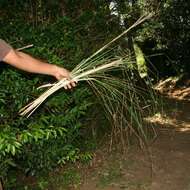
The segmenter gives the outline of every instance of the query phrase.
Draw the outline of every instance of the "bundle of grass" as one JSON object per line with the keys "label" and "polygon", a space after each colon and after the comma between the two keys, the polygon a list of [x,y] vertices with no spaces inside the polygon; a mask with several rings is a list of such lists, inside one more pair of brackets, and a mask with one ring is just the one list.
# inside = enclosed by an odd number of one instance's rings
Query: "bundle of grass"
{"label": "bundle of grass", "polygon": [[[51,86],[53,86],[45,92],[38,98],[29,104],[25,107],[21,109],[20,113],[21,115],[25,115],[29,113],[28,117],[39,107],[42,102],[46,100],[49,96],[61,88],[65,87],[66,86],[70,83],[70,81],[65,79],[63,79],[58,82],[54,84],[50,84],[39,87],[41,88]],[[72,80],[77,82],[80,81],[86,81],[95,80],[93,74],[103,72],[118,66],[124,63],[123,62],[120,58],[120,60],[116,60],[110,63],[105,64],[95,68],[89,70],[82,73],[80,73],[80,67],[72,72],[71,71]]]}
{"label": "bundle of grass", "polygon": [[[149,105],[152,103],[156,103],[155,97],[151,89],[151,87],[146,89],[146,91],[134,85],[132,78],[132,73],[129,65],[133,64],[133,62],[129,56],[126,56],[126,54],[115,57],[108,51],[104,51],[108,46],[127,33],[133,28],[140,24],[151,17],[151,13],[150,15],[141,17],[129,28],[110,42],[96,52],[91,56],[79,64],[72,70],[71,75],[72,80],[77,82],[80,81],[86,81],[90,84],[98,98],[100,98],[103,105],[107,114],[109,121],[116,126],[128,126],[138,137],[140,132],[146,139],[145,133],[143,129],[143,118],[144,108],[148,108],[150,113],[152,113],[155,106]],[[47,87],[51,87],[46,91],[38,98],[20,110],[20,115],[28,115],[28,117],[52,94],[65,86],[71,82],[67,80],[63,79],[53,84],[50,84],[42,86],[39,88]],[[147,93],[147,89],[149,89],[149,98],[146,97]],[[136,129],[132,126],[134,125]]]}
{"label": "bundle of grass", "polygon": [[[92,80],[97,81],[97,78],[102,74],[111,70],[114,68],[122,69],[125,64],[126,60],[121,58],[117,59],[109,58],[105,58],[105,54],[98,56],[97,55],[108,47],[108,46],[127,33],[133,28],[140,24],[151,17],[153,15],[149,14],[151,15],[140,17],[131,27],[126,30],[121,34],[115,38],[110,42],[96,52],[91,56],[85,60],[80,63],[80,64],[76,66],[71,73],[71,76],[72,80],[77,82],[80,81],[84,81],[84,80],[88,81]],[[68,85],[71,82],[65,79],[63,79],[59,81],[59,82],[42,86],[40,87],[51,87],[38,98],[20,110],[20,115],[26,115],[30,116],[40,105],[48,97],[56,91],[63,87]]]}

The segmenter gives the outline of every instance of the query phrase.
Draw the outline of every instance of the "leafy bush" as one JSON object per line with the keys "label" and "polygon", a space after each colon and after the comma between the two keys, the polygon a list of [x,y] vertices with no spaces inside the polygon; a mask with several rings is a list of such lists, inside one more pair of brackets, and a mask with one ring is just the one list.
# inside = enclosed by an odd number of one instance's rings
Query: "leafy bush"
{"label": "leafy bush", "polygon": [[[18,114],[19,109],[38,96],[42,92],[36,90],[36,87],[53,79],[47,76],[35,75],[16,70],[6,65],[1,64],[3,68],[0,74],[0,153],[0,177],[5,178],[8,173],[10,167],[16,167],[28,174],[35,175],[53,168],[59,164],[64,164],[69,161],[74,162],[79,159],[83,161],[90,159],[91,155],[88,153],[82,153],[80,144],[83,140],[82,132],[89,106],[95,101],[91,97],[91,91],[80,83],[73,92],[61,90],[53,96],[49,98],[37,112],[29,118],[21,117]],[[29,7],[27,3],[23,2],[17,5],[11,5],[3,1],[0,7],[9,7],[3,11],[0,23],[2,26],[0,33],[1,38],[9,42],[14,48],[18,48],[28,44],[34,44],[34,48],[24,50],[35,57],[40,58],[50,63],[59,65],[71,69],[83,59],[93,52],[107,39],[118,31],[118,27],[115,31],[115,24],[111,30],[107,21],[99,18],[101,13],[95,15],[94,11],[87,10],[75,19],[70,19],[73,17],[63,16],[56,16],[41,22],[40,19],[27,12]],[[100,38],[99,42],[93,43],[99,39],[96,37]],[[37,0],[36,7],[40,3]],[[11,10],[20,10],[15,12]],[[58,15],[55,11],[53,14]]]}
{"label": "leafy bush", "polygon": [[[1,74],[1,81],[0,81],[2,88],[0,93],[1,95],[0,108],[1,106],[1,120],[0,127],[1,125],[0,140],[0,156],[1,162],[6,159],[5,163],[10,164],[8,160],[12,159],[21,166],[18,167],[23,167],[26,172],[36,170],[49,169],[57,165],[62,160],[70,161],[75,161],[75,157],[80,151],[75,144],[77,139],[80,135],[80,128],[83,126],[81,121],[91,103],[89,99],[90,93],[89,89],[82,86],[71,92],[61,92],[52,98],[40,109],[38,113],[28,119],[18,116],[18,110],[29,100],[31,95],[38,96],[35,89],[38,79],[34,78],[34,80],[30,81],[20,74],[8,69]],[[2,167],[0,172],[3,172]]]}
{"label": "leafy bush", "polygon": [[[19,109],[31,100],[38,96],[40,92],[35,89],[46,80],[54,80],[46,76],[34,75],[15,70],[4,64],[4,68],[1,74],[1,78],[0,83],[1,87],[0,92],[0,153],[0,176],[5,177],[9,166],[15,166],[21,169],[26,173],[35,174],[40,171],[45,171],[54,167],[59,164],[63,164],[68,161],[74,162],[82,157],[79,146],[79,140],[81,140],[81,129],[84,125],[85,117],[84,117],[91,103],[90,97],[91,93],[89,89],[82,85],[80,85],[72,92],[62,90],[48,100],[41,108],[38,113],[29,118],[20,117],[18,114]],[[72,64],[65,64],[65,61],[58,56],[66,50],[71,51],[71,55],[76,49],[72,32],[72,26],[70,26],[70,32],[62,34],[64,33],[61,31],[55,32],[50,28],[52,27],[35,29],[21,22],[15,21],[14,25],[9,25],[1,31],[4,34],[10,34],[9,42],[17,40],[18,35],[22,42],[17,45],[12,44],[16,47],[29,43],[34,42],[35,47],[27,52],[37,57],[45,59],[54,64],[63,65],[72,69]],[[53,26],[56,28],[69,25],[69,21],[64,19]],[[72,55],[71,59],[67,59],[67,55],[63,58],[68,62],[73,61],[78,61],[78,55],[75,53],[76,57]],[[64,37],[61,42],[59,36],[59,35]],[[13,30],[17,31],[16,37]],[[21,23],[23,24],[21,28]]]}

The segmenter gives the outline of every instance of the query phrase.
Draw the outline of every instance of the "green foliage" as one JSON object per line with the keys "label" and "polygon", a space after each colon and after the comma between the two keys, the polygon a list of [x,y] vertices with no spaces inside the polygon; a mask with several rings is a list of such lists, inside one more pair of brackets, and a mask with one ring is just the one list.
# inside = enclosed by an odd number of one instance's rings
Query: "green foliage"
{"label": "green foliage", "polygon": [[[90,153],[81,150],[81,143],[84,139],[82,131],[86,123],[88,110],[94,101],[91,97],[91,91],[81,83],[73,92],[61,90],[51,97],[43,105],[33,116],[27,119],[18,115],[19,110],[30,101],[36,98],[42,92],[35,89],[40,85],[55,80],[50,77],[30,74],[13,69],[6,65],[1,64],[3,69],[0,74],[0,160],[0,176],[5,180],[11,168],[15,167],[26,174],[35,175],[50,170],[58,165],[79,160],[86,162],[92,157]],[[113,19],[107,20],[101,18],[109,16],[109,12],[104,3],[100,7],[95,4],[89,5],[93,9],[85,8],[82,12],[78,11],[78,5],[72,6],[73,2],[66,2],[64,10],[69,14],[61,15],[63,10],[60,6],[61,2],[56,1],[55,2],[37,1],[20,1],[17,3],[10,4],[5,1],[0,1],[0,24],[2,27],[0,33],[0,37],[10,43],[15,49],[30,44],[34,44],[34,47],[25,51],[36,57],[55,64],[71,69],[83,59],[93,52],[107,40],[113,36],[118,32],[119,28],[112,27],[109,23],[114,23]],[[39,182],[39,189],[45,188],[46,183],[43,181]],[[9,181],[10,188],[15,188],[14,183]],[[71,8],[76,11],[71,12]]]}
{"label": "green foliage", "polygon": [[[64,90],[60,91],[53,97],[32,117],[28,119],[18,115],[18,110],[31,100],[38,96],[40,92],[36,91],[36,87],[40,85],[45,80],[53,80],[48,77],[42,76],[36,76],[17,71],[12,68],[5,68],[1,73],[1,78],[0,83],[1,87],[0,92],[0,112],[1,116],[0,125],[0,154],[1,172],[0,176],[5,176],[8,170],[8,166],[15,166],[23,169],[25,173],[35,174],[40,171],[45,171],[54,167],[59,164],[63,164],[67,161],[71,161],[73,162],[80,159],[80,150],[76,143],[81,139],[80,131],[83,126],[81,122],[91,103],[89,98],[91,93],[85,86],[79,86],[74,92],[64,92]],[[66,45],[59,43],[61,40],[53,41],[53,36],[57,35],[48,30],[44,35],[42,28],[39,31],[32,28],[27,29],[32,32],[28,36],[26,29],[29,26],[26,24],[21,25],[18,21],[19,25],[15,24],[18,36],[24,36],[22,43],[18,43],[18,46],[31,41],[34,37],[36,44],[41,44],[42,47],[38,46],[28,51],[35,56],[48,59],[49,62],[60,65],[64,65],[64,60],[60,59],[58,55],[60,53],[54,51],[54,49],[58,50],[62,47],[69,48],[68,45],[73,48],[73,38],[66,40],[68,36],[64,37],[63,41]],[[6,33],[10,33],[10,37],[9,41],[14,40],[15,36],[11,36],[11,31],[13,26],[8,26],[1,32],[4,34],[6,28]],[[43,35],[48,36],[45,34],[49,34],[49,41],[43,40]],[[42,38],[37,38],[38,34],[42,36]],[[60,22],[58,20],[58,25],[62,27]],[[62,31],[58,34],[61,35]]]}
{"label": "green foliage", "polygon": [[[140,50],[133,48],[133,42],[137,42],[142,52],[145,56],[152,54],[163,54],[166,56],[156,56],[148,60],[154,64],[152,67],[146,62],[149,69],[155,67],[159,68],[163,75],[173,73],[189,71],[189,17],[189,2],[184,0],[176,1],[167,0],[157,5],[156,1],[120,1],[115,0],[115,2],[112,12],[109,7],[109,2],[104,0],[102,1],[87,0],[77,1],[51,1],[39,0],[35,1],[15,0],[11,3],[5,0],[0,1],[0,37],[10,43],[13,47],[18,48],[28,44],[34,44],[33,48],[26,50],[26,52],[46,61],[50,63],[59,65],[71,69],[83,59],[89,56],[104,44],[118,34],[122,29],[131,25],[143,13],[156,10],[160,6],[157,16],[152,21],[141,26],[131,32],[123,43],[120,48],[130,49],[132,54]],[[95,104],[90,89],[80,84],[73,92],[61,90],[48,99],[30,119],[18,116],[18,110],[41,94],[41,90],[37,91],[36,88],[42,84],[55,80],[47,76],[42,76],[30,74],[16,70],[5,65],[1,64],[0,85],[0,176],[5,177],[10,167],[16,167],[28,174],[35,175],[53,168],[60,164],[64,164],[67,162],[74,162],[78,160],[87,161],[91,158],[91,154],[83,152],[81,142],[86,141],[83,136],[82,131],[88,118],[87,115],[90,106]],[[141,113],[134,109],[131,103],[128,110],[136,128],[139,131],[144,129],[137,127],[142,125],[142,118]],[[138,97],[129,91],[129,99],[134,104],[134,95],[138,100]],[[46,182],[42,181],[38,183],[41,189],[46,188]],[[149,98],[147,98],[147,105],[149,105]],[[171,60],[165,59],[168,55]],[[114,10],[118,14],[112,14]],[[141,103],[137,104],[141,109]]]}
{"label": "green foliage", "polygon": [[156,5],[152,5],[151,2],[147,2],[145,6],[150,9],[156,9],[157,13],[150,23],[146,23],[143,28],[138,34],[138,40],[142,42],[143,52],[147,55],[154,55],[149,58],[149,60],[153,65],[150,64],[149,67],[152,71],[155,71],[155,67],[158,70],[160,77],[165,77],[172,75],[179,75],[182,73],[188,73],[190,69],[189,64],[189,59],[190,55],[189,46],[190,34],[189,36],[190,22],[190,13],[189,8],[190,4],[189,1],[183,0],[176,1],[166,0],[168,1],[163,1]]}
{"label": "green foliage", "polygon": [[[73,145],[79,135],[80,137],[80,128],[82,127],[81,118],[86,112],[91,103],[88,99],[90,92],[87,88],[83,87],[79,88],[72,92],[72,96],[70,92],[61,92],[59,93],[46,103],[39,113],[29,119],[18,117],[18,111],[29,98],[28,96],[32,94],[29,88],[33,89],[27,81],[23,81],[23,76],[17,76],[16,73],[12,73],[12,70],[6,70],[1,75],[1,80],[3,88],[2,93],[4,97],[3,101],[1,103],[1,117],[2,121],[1,125],[0,142],[0,157],[2,161],[7,155],[16,157],[16,160],[25,160],[22,164],[17,162],[17,164],[21,164],[25,169],[27,173],[31,169],[33,173],[37,169],[49,169],[57,165],[60,161],[64,159],[67,161],[76,161],[77,157],[75,156],[81,151]],[[35,90],[32,92],[35,93]]]}
{"label": "green foliage", "polygon": [[[189,9],[190,5],[190,2],[185,0],[175,0],[157,1],[143,0],[126,1],[114,0],[114,9],[117,13],[121,20],[124,27],[130,26],[140,15],[150,13],[151,11],[155,13],[155,16],[148,22],[136,28],[132,33],[133,40],[139,44],[142,50],[148,60],[148,68],[153,72],[152,76],[154,76],[156,71],[158,75],[159,73],[159,77],[166,77],[172,75],[179,75],[182,73],[189,73],[190,68],[189,64],[190,52],[189,41],[190,37],[189,33],[190,25],[190,13]],[[130,39],[131,35],[127,37]],[[139,30],[137,29],[142,28]]]}
{"label": "green foliage", "polygon": [[138,46],[137,44],[134,44],[134,48],[135,52],[136,60],[138,68],[138,71],[140,75],[142,78],[147,77],[148,72],[147,69],[145,59],[142,51]]}

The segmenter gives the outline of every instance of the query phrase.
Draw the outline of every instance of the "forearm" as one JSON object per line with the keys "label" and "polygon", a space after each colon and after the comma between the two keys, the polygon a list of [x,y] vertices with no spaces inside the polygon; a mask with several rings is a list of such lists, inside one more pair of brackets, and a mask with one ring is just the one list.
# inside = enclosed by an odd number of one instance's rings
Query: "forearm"
{"label": "forearm", "polygon": [[56,67],[57,66],[42,62],[39,60],[32,57],[31,56],[21,52],[19,52],[15,50],[10,50],[13,51],[8,54],[11,54],[5,57],[5,62],[6,62],[11,65],[17,68],[28,72],[44,74],[49,75],[53,75],[54,77],[54,72],[56,71]]}
{"label": "forearm", "polygon": [[[17,51],[13,49],[11,49],[9,53],[3,58],[3,61],[17,68],[28,72],[35,73],[44,74],[53,76],[57,79],[60,80],[64,78],[68,79],[68,80],[72,79],[70,77],[70,72],[66,69],[52,64],[46,63],[34,58],[31,56],[27,54],[20,52]],[[71,82],[71,86],[69,83],[68,88],[74,87],[75,85],[75,84],[72,80]]]}

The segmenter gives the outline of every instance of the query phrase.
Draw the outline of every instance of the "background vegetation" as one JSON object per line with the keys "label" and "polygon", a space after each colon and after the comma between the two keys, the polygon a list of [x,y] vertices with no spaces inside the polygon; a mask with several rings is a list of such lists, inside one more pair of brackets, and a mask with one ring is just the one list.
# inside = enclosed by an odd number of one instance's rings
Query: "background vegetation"
{"label": "background vegetation", "polygon": [[[189,74],[190,36],[188,32],[190,28],[190,2],[183,0],[176,1],[172,0],[158,1],[141,0],[125,1],[116,0],[111,1],[79,0],[81,1],[67,0],[47,0],[14,0],[11,2],[4,0],[0,0],[0,38],[5,40],[11,44],[14,48],[18,48],[28,44],[34,44],[34,47],[25,51],[30,54],[45,61],[71,69],[83,59],[86,58],[107,42],[119,34],[128,27],[142,15],[152,11],[156,13],[154,17],[149,21],[133,30],[128,36],[119,41],[117,48],[125,51],[132,56],[137,56],[137,62],[139,58],[137,52],[143,54],[144,71],[156,82],[156,80],[172,75]],[[51,77],[34,75],[19,71],[1,63],[0,82],[0,175],[3,179],[7,189],[14,187],[15,183],[13,176],[15,171],[19,171],[27,175],[38,175],[54,168],[58,165],[79,160],[86,161],[92,157],[88,150],[92,145],[88,141],[90,122],[99,108],[98,100],[93,97],[91,89],[86,85],[81,83],[72,91],[60,91],[53,96],[29,119],[18,116],[18,110],[31,100],[37,97],[41,93],[35,89],[40,85],[48,81],[54,81]],[[105,128],[105,121],[98,122],[98,133],[102,133],[103,128]],[[139,80],[137,76],[138,85],[142,85]]]}

